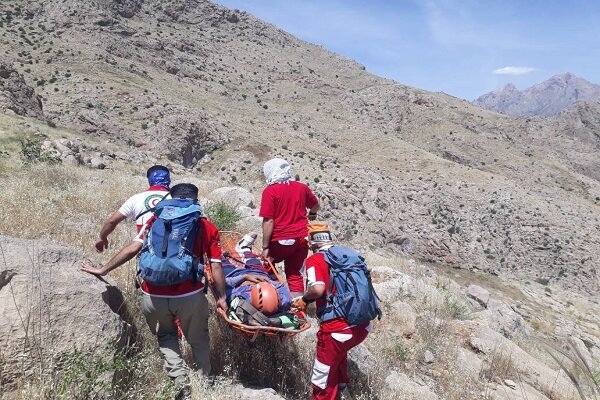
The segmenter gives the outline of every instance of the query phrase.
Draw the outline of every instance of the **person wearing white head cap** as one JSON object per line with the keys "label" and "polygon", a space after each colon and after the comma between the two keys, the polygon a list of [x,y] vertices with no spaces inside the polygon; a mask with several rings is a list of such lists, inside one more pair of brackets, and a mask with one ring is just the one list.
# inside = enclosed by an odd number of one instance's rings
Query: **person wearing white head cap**
{"label": "person wearing white head cap", "polygon": [[303,294],[304,290],[303,280],[301,272],[302,265],[308,254],[308,245],[306,239],[308,233],[307,224],[307,219],[315,219],[319,208],[318,199],[306,184],[291,179],[290,166],[286,160],[279,158],[275,158],[265,162],[263,170],[266,180],[267,186],[263,191],[259,216],[263,218],[263,258],[270,258],[275,262],[284,262],[286,278],[292,296],[298,296]]}

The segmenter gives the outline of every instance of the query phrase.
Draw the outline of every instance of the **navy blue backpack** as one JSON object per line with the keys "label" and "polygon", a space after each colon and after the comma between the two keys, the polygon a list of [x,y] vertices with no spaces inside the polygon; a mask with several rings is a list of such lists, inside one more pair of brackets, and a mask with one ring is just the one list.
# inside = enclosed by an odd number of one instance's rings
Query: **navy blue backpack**
{"label": "navy blue backpack", "polygon": [[163,199],[155,207],[153,211],[156,218],[152,224],[146,237],[138,259],[138,273],[143,280],[153,285],[164,286],[177,284],[189,280],[198,281],[202,279],[204,268],[202,255],[198,256],[193,255],[193,248],[197,238],[201,233],[201,208],[196,200],[176,198],[178,199]]}
{"label": "navy blue backpack", "polygon": [[[342,317],[351,325],[359,325],[377,318],[381,319],[380,301],[373,287],[369,270],[362,257],[354,249],[338,246],[332,246],[324,252],[325,260],[329,266],[330,278],[326,305],[317,310],[318,318],[323,322]],[[335,294],[331,293],[335,284]]]}

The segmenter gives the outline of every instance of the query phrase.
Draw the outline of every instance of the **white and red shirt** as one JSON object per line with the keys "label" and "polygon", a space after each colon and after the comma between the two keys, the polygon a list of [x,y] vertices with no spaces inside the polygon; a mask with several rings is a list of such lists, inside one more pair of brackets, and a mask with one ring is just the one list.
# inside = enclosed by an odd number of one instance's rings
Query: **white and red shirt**
{"label": "white and red shirt", "polygon": [[272,241],[303,238],[308,234],[307,223],[307,210],[313,207],[318,203],[318,199],[307,185],[303,183],[295,181],[288,181],[267,186],[263,191],[259,216],[265,218],[272,218],[274,221],[274,226],[271,238]]}
{"label": "white and red shirt", "polygon": [[[194,256],[202,256],[203,260],[207,260],[212,263],[222,263],[222,251],[220,245],[220,240],[219,231],[217,227],[205,218],[200,218],[201,227],[200,228],[201,234],[196,239],[193,249]],[[142,280],[140,283],[140,287],[143,293],[157,297],[163,297],[172,298],[189,296],[197,293],[204,289],[204,284],[200,281],[189,280],[178,284],[165,286],[156,286]],[[146,222],[134,240],[140,242],[144,243],[144,238],[155,218],[153,218]]]}
{"label": "white and red shirt", "polygon": [[168,191],[166,187],[155,185],[157,186],[151,186],[145,191],[131,196],[118,210],[122,215],[131,220],[135,220],[138,231],[139,232],[143,225],[149,220],[152,215],[151,211],[145,214],[136,219],[137,216],[155,206],[158,202],[164,198]]}
{"label": "white and red shirt", "polygon": [[[327,299],[330,280],[329,266],[325,260],[323,253],[315,253],[306,259],[305,265],[306,269],[307,287],[308,288],[315,285],[325,285],[325,292],[323,296],[316,300],[316,306],[318,310],[327,304]],[[342,317],[323,322],[321,322],[320,327],[323,332],[338,332],[347,329],[351,327],[343,317]],[[365,330],[369,326],[369,322],[364,324]],[[335,286],[333,286],[331,294],[335,293]]]}

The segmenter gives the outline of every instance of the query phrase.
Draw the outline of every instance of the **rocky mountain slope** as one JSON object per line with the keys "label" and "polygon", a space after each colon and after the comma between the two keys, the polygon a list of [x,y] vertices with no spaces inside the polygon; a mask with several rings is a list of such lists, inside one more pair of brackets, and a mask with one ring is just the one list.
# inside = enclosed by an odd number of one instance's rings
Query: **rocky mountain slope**
{"label": "rocky mountain slope", "polygon": [[483,108],[515,116],[551,116],[559,113],[579,101],[600,101],[600,86],[569,73],[554,76],[545,81],[524,90],[520,91],[512,84],[508,84],[501,88],[483,95],[476,99],[473,103]]}
{"label": "rocky mountain slope", "polygon": [[[281,156],[290,160],[299,179],[307,181],[323,201],[322,217],[331,222],[338,237],[364,249],[407,254],[421,259],[517,278],[524,282],[545,282],[586,293],[597,293],[599,283],[597,266],[600,261],[598,143],[592,122],[596,115],[592,108],[550,120],[518,119],[487,111],[452,97],[411,88],[368,73],[363,66],[294,37],[241,11],[229,10],[204,0],[164,1],[62,0],[36,1],[8,0],[1,3],[1,46],[15,68],[42,99],[44,117],[54,124],[105,140],[122,148],[120,158],[134,162],[133,154],[143,153],[145,163],[164,156],[204,176],[247,186],[257,195],[262,187],[261,166],[268,157]],[[109,165],[116,155],[98,154]]]}

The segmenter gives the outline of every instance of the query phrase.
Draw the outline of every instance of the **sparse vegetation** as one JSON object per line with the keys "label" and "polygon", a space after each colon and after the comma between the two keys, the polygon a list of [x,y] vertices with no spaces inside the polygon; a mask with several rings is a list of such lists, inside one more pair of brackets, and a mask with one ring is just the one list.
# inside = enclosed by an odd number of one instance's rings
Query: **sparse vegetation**
{"label": "sparse vegetation", "polygon": [[235,230],[241,216],[236,207],[223,201],[219,201],[211,204],[205,208],[204,213],[208,219],[216,225],[221,231],[230,231]]}
{"label": "sparse vegetation", "polygon": [[45,163],[51,165],[59,164],[62,160],[55,154],[43,149],[41,140],[37,138],[26,138],[21,141],[21,149],[20,153],[22,162],[27,165],[38,163]]}

